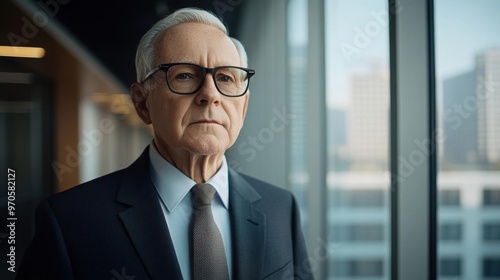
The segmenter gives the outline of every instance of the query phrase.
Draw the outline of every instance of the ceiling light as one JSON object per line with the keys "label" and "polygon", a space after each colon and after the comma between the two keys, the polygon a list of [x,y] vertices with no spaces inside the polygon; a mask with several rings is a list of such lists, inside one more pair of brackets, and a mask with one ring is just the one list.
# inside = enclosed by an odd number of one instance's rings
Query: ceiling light
{"label": "ceiling light", "polygon": [[45,53],[45,49],[44,48],[34,47],[27,47],[5,46],[0,46],[0,56],[12,57],[33,58],[40,58],[44,57]]}

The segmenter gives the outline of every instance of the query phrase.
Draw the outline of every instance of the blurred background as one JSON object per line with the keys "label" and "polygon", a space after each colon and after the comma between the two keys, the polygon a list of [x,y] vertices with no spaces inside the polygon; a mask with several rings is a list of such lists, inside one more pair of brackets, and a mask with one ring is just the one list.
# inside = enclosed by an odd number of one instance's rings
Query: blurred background
{"label": "blurred background", "polygon": [[[8,169],[15,169],[16,269],[33,233],[34,209],[43,198],[97,177],[128,166],[152,140],[152,130],[138,119],[128,94],[130,85],[135,81],[134,56],[139,39],[157,20],[182,7],[198,7],[209,10],[225,20],[231,36],[241,39],[249,56],[249,66],[257,72],[250,85],[251,95],[246,122],[238,140],[226,155],[231,168],[293,191],[300,204],[304,232],[310,253],[311,269],[319,279],[360,280],[405,279],[500,279],[500,0],[478,0],[391,1],[385,0],[186,0],[101,1],[63,0],[2,0],[0,8],[0,220],[1,279],[14,279],[13,273],[7,270],[10,231],[7,227]],[[102,279],[114,279],[111,272]]]}

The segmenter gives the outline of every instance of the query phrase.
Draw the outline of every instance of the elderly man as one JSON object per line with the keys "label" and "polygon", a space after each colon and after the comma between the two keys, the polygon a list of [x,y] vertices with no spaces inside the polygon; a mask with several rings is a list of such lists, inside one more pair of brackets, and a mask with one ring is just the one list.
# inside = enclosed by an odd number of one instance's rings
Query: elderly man
{"label": "elderly man", "polygon": [[235,172],[228,167],[224,153],[235,141],[242,127],[248,104],[248,85],[254,71],[246,68],[247,60],[244,48],[237,40],[228,37],[224,24],[210,12],[190,8],[179,10],[158,22],[141,39],[136,56],[137,82],[131,86],[131,96],[139,117],[154,128],[154,139],[137,160],[127,168],[83,184],[45,200],[37,211],[35,236],[26,253],[17,279],[277,279],[313,279],[300,227],[299,212],[293,196],[288,192],[253,178]]}

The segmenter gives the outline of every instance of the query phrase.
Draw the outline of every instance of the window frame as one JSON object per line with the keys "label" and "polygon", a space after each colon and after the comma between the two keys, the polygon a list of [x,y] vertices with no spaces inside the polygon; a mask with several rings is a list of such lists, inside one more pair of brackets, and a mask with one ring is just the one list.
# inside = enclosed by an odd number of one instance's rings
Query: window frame
{"label": "window frame", "polygon": [[[406,174],[400,158],[416,157],[417,148],[414,141],[426,141],[431,147],[436,147],[436,105],[434,62],[434,1],[388,0],[389,14],[390,116],[389,154],[391,179],[389,209],[387,214],[391,221],[390,230],[387,235],[390,240],[390,271],[385,272],[389,279],[433,279],[437,277],[437,177],[436,152],[431,152],[415,165],[410,175]],[[281,72],[279,78],[273,75],[276,69],[288,69],[286,49],[286,14],[287,0],[275,1],[245,1],[246,9],[242,16],[242,42],[247,46],[253,67],[265,73],[257,75],[251,90],[256,93],[273,91],[272,98],[263,94],[254,94],[249,102],[259,108],[259,114],[251,113],[245,122],[248,131],[243,130],[232,153],[240,170],[248,174],[290,189],[286,164],[291,142],[284,136],[289,135],[289,127],[285,127],[286,133],[276,133],[274,140],[265,147],[273,153],[260,152],[250,161],[246,160],[245,154],[238,153],[239,144],[253,134],[248,128],[260,129],[274,117],[273,110],[284,108],[287,103],[287,73]],[[325,52],[325,0],[307,0],[307,15],[307,100],[305,121],[310,124],[305,131],[307,147],[305,147],[307,170],[307,228],[303,229],[308,247],[312,270],[317,279],[328,279],[329,253],[340,248],[328,246],[327,237],[328,228],[327,147]],[[263,21],[255,21],[255,13],[263,14]],[[265,67],[270,60],[274,62],[272,67]]]}
{"label": "window frame", "polygon": [[[437,165],[436,140],[438,136],[436,126],[436,101],[434,43],[434,1],[389,0],[390,33],[391,123],[391,172],[392,176],[391,219],[392,236],[391,279],[433,279],[437,277]],[[405,177],[404,168],[399,161],[401,157],[409,159],[423,152],[416,149],[415,141],[428,141],[430,149],[420,162],[413,166],[414,171]]]}
{"label": "window frame", "polygon": [[[415,140],[427,140],[431,148],[436,146],[436,103],[434,45],[434,0],[421,1],[403,0],[388,0],[389,15],[390,93],[390,170],[391,177],[389,214],[391,222],[390,229],[390,279],[433,279],[437,277],[437,157],[435,149],[423,158],[422,162],[415,166],[411,175],[406,176],[399,158],[415,156]],[[322,92],[323,94],[309,96],[308,112],[316,112],[307,116],[308,122],[317,124],[308,128],[307,146],[309,173],[309,215],[317,219],[309,219],[308,236],[308,245],[311,256],[326,254],[330,248],[318,247],[318,240],[327,241],[327,200],[326,167],[328,160],[323,152],[327,150],[326,136],[325,75],[325,1],[316,1],[308,0],[308,92]],[[318,261],[315,273],[316,279],[326,279],[328,274],[328,261]]]}

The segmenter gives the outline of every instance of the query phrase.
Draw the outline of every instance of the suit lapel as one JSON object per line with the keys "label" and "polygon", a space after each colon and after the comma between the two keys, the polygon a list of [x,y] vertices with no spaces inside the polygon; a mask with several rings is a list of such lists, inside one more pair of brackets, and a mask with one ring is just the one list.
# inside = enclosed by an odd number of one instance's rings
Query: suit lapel
{"label": "suit lapel", "polygon": [[[131,166],[126,169],[122,184],[117,197],[117,201],[124,204],[130,205],[130,208],[120,213],[119,216],[139,256],[153,279],[182,279],[181,273],[168,228],[164,219],[163,213],[158,202],[158,196],[153,184],[150,179],[149,170],[149,151],[147,147],[142,155]],[[229,169],[229,182],[230,210],[233,246],[233,263],[234,279],[262,279],[264,256],[266,244],[265,240],[266,216],[252,204],[262,198],[244,178],[233,170]]]}
{"label": "suit lapel", "polygon": [[265,242],[266,219],[265,215],[257,209],[252,204],[262,198],[243,177],[234,171],[230,169],[229,174],[230,206],[230,211],[232,227],[233,249],[233,261],[234,279],[262,279],[264,256],[266,243]]}
{"label": "suit lapel", "polygon": [[126,170],[121,187],[117,196],[117,201],[132,206],[119,214],[121,220],[137,252],[147,269],[152,279],[182,279],[180,270],[175,252],[167,226],[160,206],[158,202],[158,196],[154,186],[150,179],[149,170],[149,165],[148,148],[146,148],[141,157]]}

